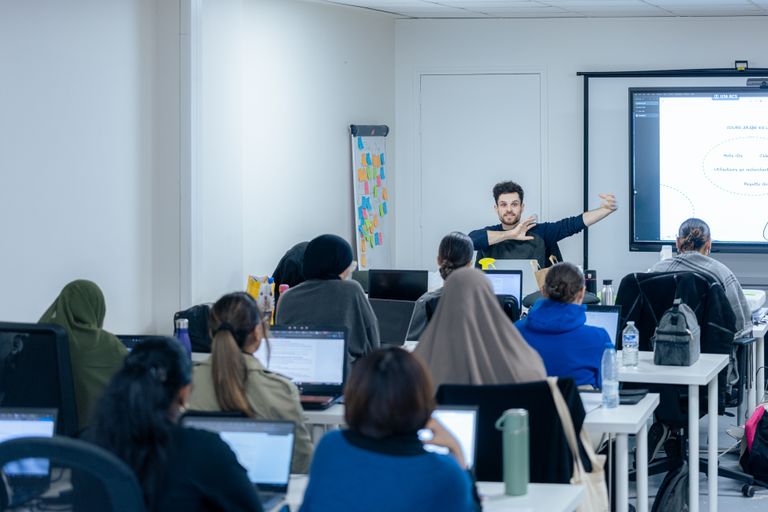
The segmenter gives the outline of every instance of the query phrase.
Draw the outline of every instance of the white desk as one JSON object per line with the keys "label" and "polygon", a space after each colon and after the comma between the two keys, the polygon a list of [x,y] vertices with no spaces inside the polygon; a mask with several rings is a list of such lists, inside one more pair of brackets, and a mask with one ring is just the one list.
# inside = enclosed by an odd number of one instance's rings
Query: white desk
{"label": "white desk", "polygon": [[209,353],[192,352],[191,357],[193,364],[198,364],[203,362],[209,358],[211,354]]}
{"label": "white desk", "polygon": [[[572,512],[584,499],[585,490],[582,485],[553,484],[529,484],[527,495],[519,497],[509,497],[504,494],[504,484],[500,482],[480,482],[476,485],[482,498],[483,510],[490,512],[500,511],[535,512]],[[293,511],[298,510],[303,500],[304,493],[308,480],[307,475],[291,475],[286,501]],[[273,509],[278,511],[281,505]]]}
{"label": "white desk", "polygon": [[628,435],[637,435],[637,451],[636,455],[637,469],[636,481],[637,493],[637,512],[648,512],[648,469],[647,438],[648,430],[647,423],[659,403],[659,394],[649,393],[638,403],[634,405],[620,405],[614,409],[597,408],[587,413],[584,423],[584,427],[588,432],[607,433],[616,433],[616,487],[614,491],[616,496],[616,512],[626,512],[628,508],[629,457],[628,450]]}
{"label": "white desk", "polygon": [[[699,481],[697,469],[699,466],[699,386],[708,385],[708,470],[709,512],[717,512],[717,483],[718,479],[717,438],[718,373],[728,365],[728,356],[723,354],[701,354],[699,360],[691,366],[662,366],[653,364],[653,352],[640,351],[639,356],[639,366],[634,369],[619,367],[619,382],[687,385],[689,390],[688,401],[689,465],[691,473],[689,480],[689,512],[699,512]],[[617,361],[621,361],[621,350],[617,354]]]}

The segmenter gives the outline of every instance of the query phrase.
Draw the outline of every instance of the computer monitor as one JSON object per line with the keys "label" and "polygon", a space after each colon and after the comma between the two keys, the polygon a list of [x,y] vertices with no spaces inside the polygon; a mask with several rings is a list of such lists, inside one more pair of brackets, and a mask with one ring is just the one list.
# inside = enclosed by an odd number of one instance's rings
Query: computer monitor
{"label": "computer monitor", "polygon": [[346,369],[347,335],[346,328],[329,326],[284,326],[276,325],[269,330],[269,351],[265,342],[261,344],[255,355],[267,369],[290,378],[300,389],[303,394],[341,394],[346,377]]}
{"label": "computer monitor", "polygon": [[586,305],[586,325],[589,325],[604,328],[608,333],[612,342],[616,347],[616,341],[620,335],[621,306],[617,305],[610,306],[596,305]]}
{"label": "computer monitor", "polygon": [[286,491],[290,477],[290,470],[294,444],[295,428],[293,422],[256,420],[251,418],[213,415],[200,415],[193,413],[183,417],[181,422],[183,427],[190,427],[218,433],[222,440],[226,442],[235,454],[239,462],[246,470],[249,479],[261,491]]}
{"label": "computer monitor", "polygon": [[56,434],[73,436],[78,430],[78,421],[67,334],[64,328],[55,324],[33,324],[0,322],[0,408],[15,408],[54,409],[58,411],[56,426]]}
{"label": "computer monitor", "polygon": [[519,304],[522,304],[523,277],[521,270],[483,270],[492,285],[495,295],[510,295],[515,297]]}
{"label": "computer monitor", "polygon": [[416,301],[428,290],[428,271],[424,270],[369,270],[369,298],[380,299],[399,300]]}
{"label": "computer monitor", "polygon": [[[8,408],[0,408],[0,442],[22,437],[45,437],[49,438],[54,436],[56,420],[56,409]],[[14,478],[47,478],[49,474],[50,464],[48,459],[29,458],[11,462],[3,466],[2,470],[6,476]]]}
{"label": "computer monitor", "polygon": [[414,301],[393,300],[381,299],[369,299],[370,303],[377,318],[380,334],[380,340],[382,344],[389,345],[402,345],[405,341],[415,305]]}
{"label": "computer monitor", "polygon": [[[478,408],[471,406],[447,406],[441,405],[433,411],[432,417],[440,422],[458,441],[462,449],[466,464],[471,468],[474,467],[477,437],[477,424]],[[433,445],[425,444],[425,450],[441,453],[448,453],[447,449]],[[420,430],[420,438],[423,440],[428,440],[430,435],[425,432]]]}

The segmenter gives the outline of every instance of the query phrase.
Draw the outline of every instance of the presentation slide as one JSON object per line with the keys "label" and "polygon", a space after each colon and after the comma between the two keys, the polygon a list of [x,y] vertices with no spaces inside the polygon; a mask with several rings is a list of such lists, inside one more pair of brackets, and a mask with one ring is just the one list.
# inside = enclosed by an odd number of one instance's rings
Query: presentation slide
{"label": "presentation slide", "polygon": [[768,90],[741,89],[684,89],[636,90],[631,94],[632,144],[632,178],[634,185],[633,242],[674,241],[681,223],[687,218],[698,217],[709,223],[714,243],[751,245],[768,243],[768,115]]}

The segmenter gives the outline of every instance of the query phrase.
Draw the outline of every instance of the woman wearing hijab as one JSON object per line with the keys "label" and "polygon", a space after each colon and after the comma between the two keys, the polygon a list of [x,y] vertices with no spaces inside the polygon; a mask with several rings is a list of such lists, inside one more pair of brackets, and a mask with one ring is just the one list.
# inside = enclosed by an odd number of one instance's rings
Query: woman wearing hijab
{"label": "woman wearing hijab", "polygon": [[308,243],[304,254],[303,263],[303,273],[306,281],[290,289],[283,294],[277,314],[276,323],[282,325],[338,325],[347,327],[348,359],[350,364],[380,346],[379,333],[377,320],[360,284],[349,279],[354,268],[351,246],[343,238],[328,234],[317,237]]}
{"label": "woman wearing hijab", "polygon": [[279,287],[283,284],[293,287],[301,283],[305,280],[302,269],[304,255],[308,242],[300,242],[289,249],[278,263],[272,275],[274,282],[274,298],[276,306],[280,295]]}
{"label": "woman wearing hijab", "polygon": [[40,319],[39,323],[52,323],[60,325],[67,330],[78,418],[80,429],[88,425],[92,408],[112,376],[121,366],[128,352],[124,345],[112,334],[102,329],[106,310],[105,301],[102,291],[95,283],[85,280],[76,280],[66,285],[53,303]]}
{"label": "woman wearing hijab", "polygon": [[457,269],[447,281],[435,314],[422,335],[414,353],[422,359],[430,369],[435,387],[444,384],[504,384],[544,380],[546,373],[542,360],[538,353],[529,346],[505,314],[492,290],[490,282],[483,273],[475,269]]}

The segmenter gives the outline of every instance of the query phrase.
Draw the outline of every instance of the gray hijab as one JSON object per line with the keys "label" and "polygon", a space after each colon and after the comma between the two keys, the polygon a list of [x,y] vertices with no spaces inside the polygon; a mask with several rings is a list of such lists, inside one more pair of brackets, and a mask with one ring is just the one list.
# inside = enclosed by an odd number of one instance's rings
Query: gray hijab
{"label": "gray hijab", "polygon": [[447,281],[435,314],[422,335],[414,353],[424,361],[430,369],[436,387],[443,383],[458,384],[503,384],[545,380],[546,373],[541,357],[523,338],[517,329],[505,314],[492,291],[491,284],[483,273],[475,269],[461,269],[455,271]]}

